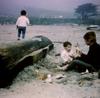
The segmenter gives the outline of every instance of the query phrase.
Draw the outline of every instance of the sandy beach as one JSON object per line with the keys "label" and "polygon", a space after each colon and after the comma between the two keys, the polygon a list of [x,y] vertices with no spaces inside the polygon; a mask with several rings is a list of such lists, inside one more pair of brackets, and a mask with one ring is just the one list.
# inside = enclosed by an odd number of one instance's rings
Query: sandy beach
{"label": "sandy beach", "polygon": [[[43,60],[26,68],[21,72],[18,75],[11,86],[6,88],[0,88],[0,98],[100,98],[100,79],[98,79],[98,76],[96,72],[92,74],[90,73],[83,74],[74,72],[70,72],[56,71],[56,73],[53,69],[56,63],[57,58],[53,56],[57,53],[59,53],[62,47],[62,45],[60,42],[68,41],[72,42],[73,45],[79,44],[79,46],[83,52],[87,53],[88,49],[88,48],[85,44],[83,38],[83,36],[87,30],[86,31],[86,26],[70,25],[58,25],[60,26],[54,25],[46,25],[48,26],[40,25],[39,25],[28,26],[26,36],[24,40],[19,40],[22,41],[32,39],[32,37],[39,35],[42,35],[48,37],[54,44],[54,50],[52,50],[50,54],[47,54],[46,58]],[[15,25],[0,25],[0,45],[10,42],[11,43],[17,41],[17,30]],[[52,78],[52,82],[47,82],[44,80],[34,76],[33,69],[34,71],[35,65],[40,67],[41,72],[44,72],[44,70],[53,75],[50,77]],[[100,42],[100,31],[95,31],[97,36],[97,40],[99,44]],[[61,80],[54,78],[58,75],[62,75],[66,76],[64,78],[63,76]],[[41,63],[48,66],[49,67],[42,66],[41,68]]]}

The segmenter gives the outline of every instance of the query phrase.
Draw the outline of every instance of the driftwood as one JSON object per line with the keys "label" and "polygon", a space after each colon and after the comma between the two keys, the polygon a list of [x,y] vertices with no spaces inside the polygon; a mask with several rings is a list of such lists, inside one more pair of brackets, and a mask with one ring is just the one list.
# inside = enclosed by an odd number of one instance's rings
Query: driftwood
{"label": "driftwood", "polygon": [[19,71],[20,71],[25,67],[29,65],[31,65],[35,62],[36,62],[42,58],[44,58],[46,56],[47,52],[53,48],[53,45],[51,41],[47,38],[43,36],[35,36],[35,37],[31,39],[33,40],[23,41],[15,42],[11,44],[12,43],[8,44],[4,44],[0,46],[0,87],[3,87],[7,85],[15,78]]}

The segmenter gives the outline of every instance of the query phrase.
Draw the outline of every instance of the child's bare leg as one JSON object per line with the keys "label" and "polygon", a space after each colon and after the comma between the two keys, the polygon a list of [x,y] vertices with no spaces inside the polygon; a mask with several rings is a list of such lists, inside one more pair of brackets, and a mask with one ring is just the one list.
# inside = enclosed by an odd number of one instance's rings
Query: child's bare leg
{"label": "child's bare leg", "polygon": [[68,66],[68,63],[67,65],[60,67],[62,66],[57,66],[58,69],[62,70],[66,70]]}

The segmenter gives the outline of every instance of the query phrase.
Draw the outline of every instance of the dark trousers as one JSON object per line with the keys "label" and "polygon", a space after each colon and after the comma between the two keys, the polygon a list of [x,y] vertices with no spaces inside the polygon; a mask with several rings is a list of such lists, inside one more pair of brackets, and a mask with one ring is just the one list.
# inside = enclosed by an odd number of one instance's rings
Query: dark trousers
{"label": "dark trousers", "polygon": [[18,27],[18,37],[19,39],[22,33],[22,38],[24,39],[25,38],[26,28],[27,27]]}
{"label": "dark trousers", "polygon": [[85,72],[87,68],[89,72],[93,72],[95,70],[92,65],[85,62],[81,60],[76,60],[78,59],[74,60],[73,60],[69,65],[66,70],[66,71],[73,70],[79,72]]}

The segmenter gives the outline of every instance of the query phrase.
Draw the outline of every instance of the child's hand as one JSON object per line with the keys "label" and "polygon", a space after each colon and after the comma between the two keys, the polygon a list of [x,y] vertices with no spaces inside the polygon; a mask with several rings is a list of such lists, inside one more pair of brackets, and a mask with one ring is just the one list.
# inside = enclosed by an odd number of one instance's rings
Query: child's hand
{"label": "child's hand", "polygon": [[80,55],[83,53],[81,51],[76,49],[76,53]]}
{"label": "child's hand", "polygon": [[80,57],[82,55],[82,51],[81,50],[77,45],[76,49],[75,53],[76,51],[76,57]]}

